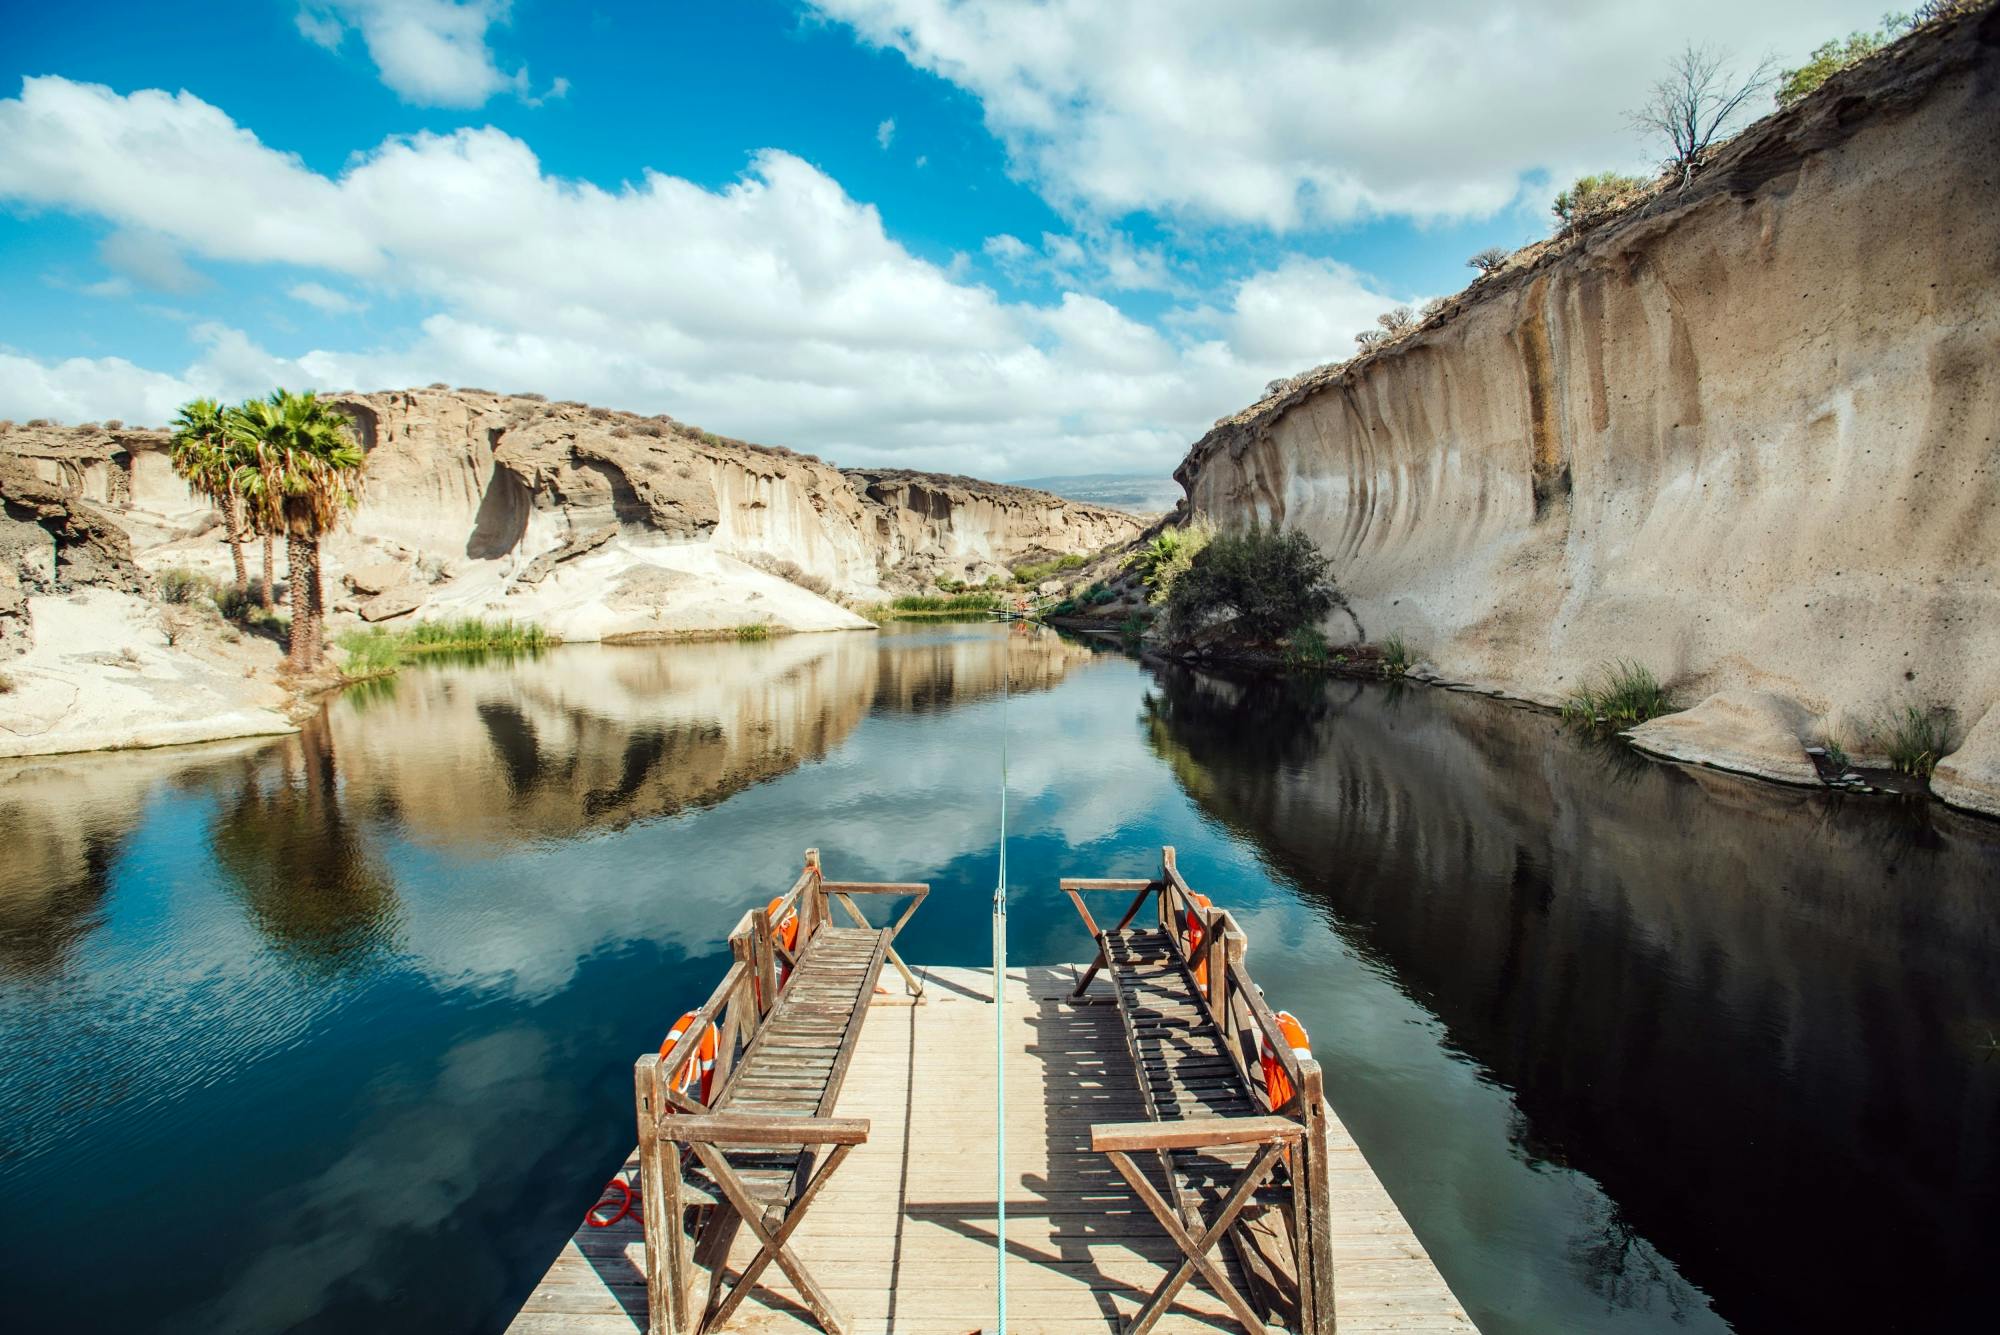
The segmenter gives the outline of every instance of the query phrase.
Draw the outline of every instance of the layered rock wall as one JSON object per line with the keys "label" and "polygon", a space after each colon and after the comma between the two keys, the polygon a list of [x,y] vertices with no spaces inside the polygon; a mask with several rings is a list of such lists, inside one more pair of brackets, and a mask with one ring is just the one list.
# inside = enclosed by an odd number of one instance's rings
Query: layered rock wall
{"label": "layered rock wall", "polygon": [[[1481,281],[1416,333],[1375,354],[1304,377],[1199,440],[1176,473],[1193,505],[1229,527],[1259,522],[1302,528],[1320,541],[1370,637],[1399,634],[1450,676],[1550,702],[1614,660],[1645,663],[1692,701],[1732,687],[1789,698],[1854,749],[1884,713],[1905,705],[1950,707],[1961,737],[2000,703],[2000,152],[2000,12],[1925,30],[1737,138],[1694,183]],[[1988,761],[1992,806],[2000,810],[2000,772]]]}
{"label": "layered rock wall", "polygon": [[[818,593],[874,598],[931,587],[940,576],[977,582],[1023,561],[1100,549],[1132,538],[1141,526],[1131,515],[1030,490],[931,474],[838,469],[809,455],[725,439],[669,419],[475,390],[426,389],[334,397],[352,421],[367,458],[362,501],[350,523],[325,546],[328,570],[355,594],[334,606],[374,620],[428,612],[510,616],[532,620],[569,639],[627,638],[707,632],[754,624],[797,631],[866,625]],[[213,508],[189,493],[168,465],[164,432],[36,427],[0,430],[0,453],[50,489],[99,504],[132,534],[135,546],[150,565],[192,565],[218,574],[227,565]]]}

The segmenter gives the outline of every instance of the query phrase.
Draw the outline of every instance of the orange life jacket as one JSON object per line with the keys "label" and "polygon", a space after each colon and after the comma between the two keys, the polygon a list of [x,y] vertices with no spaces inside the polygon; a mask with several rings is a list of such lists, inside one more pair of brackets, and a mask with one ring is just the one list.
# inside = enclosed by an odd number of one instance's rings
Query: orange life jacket
{"label": "orange life jacket", "polygon": [[[684,1063],[678,1075],[672,1078],[672,1086],[678,1093],[691,1094],[705,1105],[709,1102],[714,1073],[719,1035],[716,1024],[710,1022],[696,1044],[693,1055]],[[684,1013],[675,1023],[660,1047],[660,1058],[665,1059],[696,1019],[696,1012],[690,1011]]]}
{"label": "orange life jacket", "polygon": [[[1294,1090],[1280,1057],[1266,1033],[1260,1037],[1260,1053],[1271,1109],[1275,1111],[1294,1096]],[[1287,1011],[1280,1010],[1274,1014],[1278,1027],[1296,1060],[1310,1060],[1312,1056],[1308,1036],[1301,1023]]]}
{"label": "orange life jacket", "polygon": [[1206,956],[1202,949],[1205,939],[1205,932],[1197,908],[1210,908],[1213,904],[1208,896],[1198,893],[1190,893],[1189,906],[1185,914],[1187,950],[1196,984],[1205,988],[1207,984],[1206,971]]}

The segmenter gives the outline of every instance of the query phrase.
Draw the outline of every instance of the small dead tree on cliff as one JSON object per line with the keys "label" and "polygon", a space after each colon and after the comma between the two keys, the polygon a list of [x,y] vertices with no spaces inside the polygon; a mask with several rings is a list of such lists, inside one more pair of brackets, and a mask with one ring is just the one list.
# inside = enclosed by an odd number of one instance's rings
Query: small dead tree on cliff
{"label": "small dead tree on cliff", "polygon": [[1467,264],[1479,270],[1482,275],[1494,273],[1502,267],[1510,257],[1510,252],[1499,246],[1490,246],[1483,249],[1468,259]]}
{"label": "small dead tree on cliff", "polygon": [[1398,306],[1377,316],[1378,325],[1392,337],[1399,336],[1412,328],[1417,318],[1408,306]]}
{"label": "small dead tree on cliff", "polygon": [[1740,81],[1728,70],[1728,58],[1711,47],[1688,45],[1673,61],[1666,76],[1655,84],[1647,101],[1629,114],[1634,129],[1666,136],[1672,151],[1665,165],[1680,175],[1683,189],[1706,161],[1711,144],[1736,120],[1753,97],[1772,83],[1774,59],[1766,55]]}

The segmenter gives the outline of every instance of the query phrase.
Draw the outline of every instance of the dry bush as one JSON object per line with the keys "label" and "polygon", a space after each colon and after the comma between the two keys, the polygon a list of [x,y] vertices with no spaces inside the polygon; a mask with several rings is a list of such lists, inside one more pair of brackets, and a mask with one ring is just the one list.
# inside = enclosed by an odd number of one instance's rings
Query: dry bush
{"label": "dry bush", "polygon": [[1512,253],[1501,247],[1489,246],[1476,253],[1467,260],[1468,266],[1479,270],[1482,275],[1491,274],[1502,268]]}
{"label": "dry bush", "polygon": [[1437,297],[1425,301],[1419,309],[1418,315],[1419,321],[1427,321],[1445,310],[1449,304],[1448,298]]}
{"label": "dry bush", "polygon": [[447,390],[451,387],[445,382],[432,382],[426,387],[431,390]]}
{"label": "dry bush", "polygon": [[744,558],[747,563],[764,572],[784,579],[821,597],[828,597],[832,590],[831,582],[823,577],[804,570],[793,561],[768,553],[758,552]]}
{"label": "dry bush", "polygon": [[543,403],[547,402],[546,396],[542,394],[533,392],[514,393],[511,397],[532,402]]}
{"label": "dry bush", "polygon": [[125,424],[122,419],[107,419],[103,425],[105,430],[110,431],[122,430]]}
{"label": "dry bush", "polygon": [[651,437],[658,438],[667,435],[667,427],[656,421],[642,421],[634,424],[630,429],[631,432]]}
{"label": "dry bush", "polygon": [[618,438],[622,439],[631,437],[634,433],[632,428],[624,425],[619,425],[610,429],[609,435],[614,438]]}

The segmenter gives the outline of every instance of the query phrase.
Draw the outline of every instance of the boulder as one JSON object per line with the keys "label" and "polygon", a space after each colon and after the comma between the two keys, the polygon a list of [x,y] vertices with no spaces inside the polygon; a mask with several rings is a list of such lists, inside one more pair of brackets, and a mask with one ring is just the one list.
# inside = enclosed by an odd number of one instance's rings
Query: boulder
{"label": "boulder", "polygon": [[344,582],[357,593],[371,597],[385,593],[404,584],[410,578],[410,568],[401,562],[382,562],[351,569],[344,577]]}
{"label": "boulder", "polygon": [[372,623],[407,615],[422,606],[428,597],[428,590],[405,584],[372,598],[360,606],[358,613],[363,620]]}
{"label": "boulder", "polygon": [[1940,761],[1931,777],[1931,790],[1937,797],[1954,806],[1992,816],[2000,816],[2000,705],[1989,709],[1967,735],[1958,749]]}
{"label": "boulder", "polygon": [[1771,692],[1738,689],[1715,692],[1691,710],[1654,719],[1625,732],[1638,749],[1663,757],[1714,766],[1779,782],[1809,785],[1819,783],[1818,771],[1800,738],[1812,727],[1813,717],[1800,703]]}

